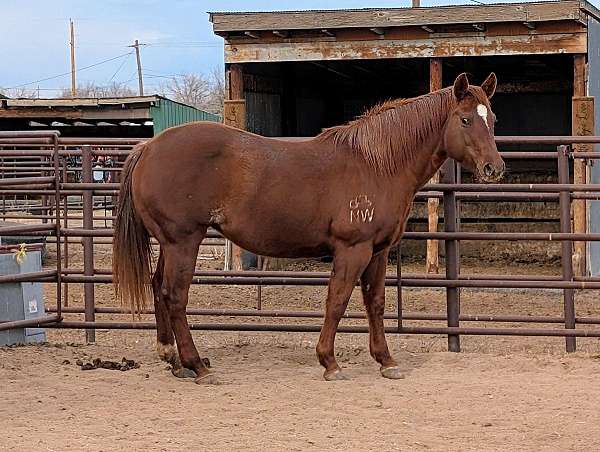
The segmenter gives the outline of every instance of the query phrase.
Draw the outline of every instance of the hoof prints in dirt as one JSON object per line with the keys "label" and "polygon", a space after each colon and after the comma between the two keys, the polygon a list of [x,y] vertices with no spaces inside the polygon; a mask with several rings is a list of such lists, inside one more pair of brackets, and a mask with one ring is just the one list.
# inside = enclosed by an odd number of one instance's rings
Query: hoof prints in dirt
{"label": "hoof prints in dirt", "polygon": [[107,360],[105,361],[99,358],[95,358],[91,363],[89,362],[85,363],[81,360],[77,359],[76,364],[83,370],[106,369],[113,370],[126,371],[132,369],[139,368],[140,364],[135,362],[134,360],[129,360],[123,357],[121,363]]}

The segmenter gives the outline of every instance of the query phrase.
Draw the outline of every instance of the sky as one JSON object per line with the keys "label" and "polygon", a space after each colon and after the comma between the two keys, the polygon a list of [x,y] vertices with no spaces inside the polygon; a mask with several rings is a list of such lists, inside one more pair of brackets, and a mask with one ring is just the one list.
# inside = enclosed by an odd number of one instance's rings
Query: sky
{"label": "sky", "polygon": [[[78,83],[94,82],[98,85],[107,85],[113,82],[124,83],[137,90],[137,74],[133,49],[129,47],[136,38],[145,45],[140,49],[146,94],[154,92],[171,77],[189,73],[208,73],[223,66],[223,40],[213,34],[207,11],[256,11],[410,6],[411,0],[306,0],[302,1],[232,0],[132,0],[128,1],[106,0],[2,0],[0,14],[2,25],[0,29],[0,90],[23,86],[30,89],[39,90],[40,97],[53,97],[62,88],[70,86],[69,38],[69,18],[75,22],[76,59]],[[473,4],[473,0],[422,0],[422,6],[457,4]],[[482,3],[493,3],[489,0],[481,0]]]}

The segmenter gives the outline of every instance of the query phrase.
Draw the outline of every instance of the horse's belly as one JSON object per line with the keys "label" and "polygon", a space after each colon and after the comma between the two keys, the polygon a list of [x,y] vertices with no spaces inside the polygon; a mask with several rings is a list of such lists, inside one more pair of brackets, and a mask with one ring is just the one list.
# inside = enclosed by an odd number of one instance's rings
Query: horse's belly
{"label": "horse's belly", "polygon": [[249,221],[236,227],[236,225],[222,225],[221,231],[225,237],[244,249],[263,256],[295,258],[304,257],[322,257],[330,254],[331,250],[327,234],[316,225],[291,225],[286,222],[266,222],[256,218],[254,222]]}

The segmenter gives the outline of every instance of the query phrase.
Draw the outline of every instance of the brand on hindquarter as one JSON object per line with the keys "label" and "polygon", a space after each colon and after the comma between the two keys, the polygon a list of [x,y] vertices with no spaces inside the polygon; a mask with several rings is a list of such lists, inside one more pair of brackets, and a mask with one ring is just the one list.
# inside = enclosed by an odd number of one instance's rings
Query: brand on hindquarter
{"label": "brand on hindquarter", "polygon": [[374,215],[374,206],[373,204],[366,194],[361,194],[350,200],[349,205],[349,210],[350,222],[353,223],[361,222],[362,223],[369,223],[373,221]]}

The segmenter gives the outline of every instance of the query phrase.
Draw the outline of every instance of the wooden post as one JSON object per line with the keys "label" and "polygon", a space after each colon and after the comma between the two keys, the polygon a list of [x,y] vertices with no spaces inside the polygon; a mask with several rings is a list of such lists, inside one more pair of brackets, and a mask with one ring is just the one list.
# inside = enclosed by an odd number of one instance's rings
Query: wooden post
{"label": "wooden post", "polygon": [[[238,64],[232,64],[226,72],[226,81],[227,85],[226,94],[226,99],[224,103],[224,109],[223,120],[225,124],[241,129],[246,129],[246,112],[242,66]],[[231,251],[229,254],[230,263],[226,263],[226,268],[236,271],[242,269],[242,249],[231,243]]]}
{"label": "wooden post", "polygon": [[[439,242],[436,240],[427,240],[426,273],[438,273],[439,269]],[[430,91],[435,91],[442,88],[442,60],[439,58],[430,58]],[[438,215],[439,199],[435,198],[429,198],[427,203],[428,217],[428,228],[429,232],[437,232],[438,224]],[[437,173],[431,178],[430,183],[439,183],[439,172],[435,172]]]}
{"label": "wooden post", "polygon": [[141,63],[140,52],[140,45],[137,39],[136,39],[134,44],[133,47],[135,48],[136,56],[137,67],[138,77],[138,90],[139,96],[144,96],[143,80]]}
{"label": "wooden post", "polygon": [[[587,93],[586,84],[586,56],[583,54],[578,54],[574,56],[574,71],[572,109],[572,135],[592,135],[594,132],[594,124],[593,99],[590,108],[590,101],[585,98]],[[573,218],[573,233],[585,233],[587,229],[586,220],[586,200],[573,200],[572,204]],[[574,242],[573,253],[573,264],[575,276],[586,276],[586,242]],[[584,160],[578,159],[574,159],[574,184],[583,184],[587,183],[586,164]],[[591,150],[589,145],[575,144],[573,148],[575,152]]]}
{"label": "wooden post", "polygon": [[70,51],[71,73],[71,97],[73,98],[77,97],[76,80],[75,55],[75,41],[74,24],[72,19],[70,19]]}

